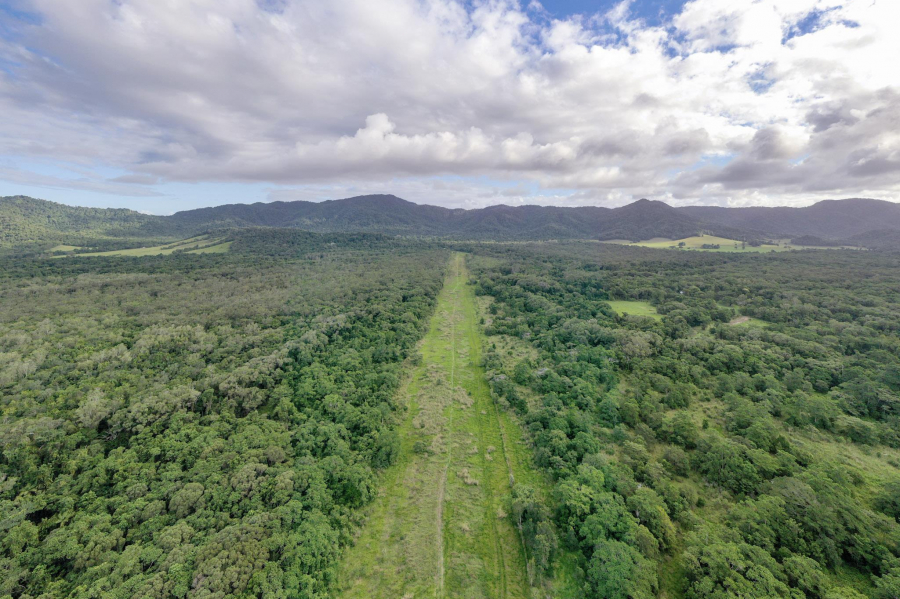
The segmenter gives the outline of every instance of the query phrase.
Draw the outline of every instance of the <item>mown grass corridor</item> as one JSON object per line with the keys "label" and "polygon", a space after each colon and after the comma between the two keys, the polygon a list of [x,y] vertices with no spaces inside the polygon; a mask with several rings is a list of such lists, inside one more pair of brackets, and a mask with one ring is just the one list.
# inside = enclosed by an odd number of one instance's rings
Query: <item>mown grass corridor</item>
{"label": "mown grass corridor", "polygon": [[422,359],[403,391],[409,410],[400,432],[403,444],[401,461],[386,474],[382,493],[368,515],[367,523],[354,547],[347,552],[338,597],[529,597],[530,593],[522,543],[504,510],[515,472],[529,467],[512,452],[506,452],[507,436],[520,439],[510,419],[495,408],[479,362],[481,350],[475,301],[462,254],[453,255],[433,320],[421,348]]}

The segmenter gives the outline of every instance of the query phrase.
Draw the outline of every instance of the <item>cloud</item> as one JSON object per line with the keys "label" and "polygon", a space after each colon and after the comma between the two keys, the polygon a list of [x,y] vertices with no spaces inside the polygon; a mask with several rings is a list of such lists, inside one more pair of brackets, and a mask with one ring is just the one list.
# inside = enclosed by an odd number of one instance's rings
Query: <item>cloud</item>
{"label": "cloud", "polygon": [[122,185],[114,179],[106,181],[91,177],[80,177],[72,178],[36,173],[26,169],[4,166],[0,166],[0,179],[18,185],[26,185],[54,189],[86,191],[90,192],[123,196],[148,198],[162,196],[159,192],[152,189],[138,188],[128,185]]}
{"label": "cloud", "polygon": [[159,178],[154,176],[134,174],[129,175],[124,175],[109,179],[107,181],[114,183],[122,183],[142,185],[154,185],[159,183]]}
{"label": "cloud", "polygon": [[[149,0],[23,0],[22,11],[37,16],[11,23],[0,36],[0,155],[122,170],[131,174],[85,184],[107,193],[151,193],[156,182],[268,182],[275,193],[335,197],[350,189],[401,191],[455,205],[465,204],[466,185],[475,204],[526,198],[542,202],[618,203],[646,195],[677,202],[798,203],[821,198],[868,194],[900,201],[899,73],[887,56],[900,56],[900,42],[891,28],[900,21],[900,3],[863,0],[759,0],[750,4],[721,0],[693,0],[669,21],[653,27],[630,16],[628,1],[597,17],[553,21],[539,5],[500,0],[470,3],[447,0],[278,0],[193,0],[172,4]],[[437,190],[435,181],[458,176],[463,188]],[[481,177],[506,184],[471,187]]]}

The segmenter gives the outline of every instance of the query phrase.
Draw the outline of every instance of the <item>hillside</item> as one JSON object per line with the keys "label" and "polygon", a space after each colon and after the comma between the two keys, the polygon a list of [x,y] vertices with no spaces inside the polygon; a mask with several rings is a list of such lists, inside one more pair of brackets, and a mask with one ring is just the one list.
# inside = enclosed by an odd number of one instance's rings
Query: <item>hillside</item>
{"label": "hillside", "polygon": [[854,245],[874,249],[879,249],[883,250],[900,248],[900,229],[880,229],[858,234],[848,238],[845,242],[846,245]]}
{"label": "hillside", "polygon": [[[529,206],[517,208],[501,205],[478,210],[451,209],[417,204],[389,195],[370,195],[317,203],[301,201],[227,205],[175,213],[170,219],[182,226],[207,227],[285,226],[318,232],[366,231],[397,235],[452,236],[471,238],[499,237],[546,238],[556,236],[582,238],[590,236],[592,229],[585,225],[585,214],[579,215],[564,209]],[[608,208],[595,208],[591,212],[608,212]]]}
{"label": "hillside", "polygon": [[0,246],[13,246],[37,242],[59,241],[101,236],[106,237],[119,237],[137,235],[156,235],[165,236],[172,226],[164,217],[153,216],[126,209],[110,209],[74,207],[24,196],[0,197]]}
{"label": "hillside", "polygon": [[175,213],[171,219],[182,227],[207,227],[285,226],[320,232],[335,232],[353,230],[399,235],[439,236],[466,239],[532,240],[537,239],[622,239],[639,240],[654,237],[683,237],[697,234],[700,229],[716,228],[718,233],[742,236],[742,232],[730,227],[706,223],[682,213],[662,202],[643,199],[627,206],[613,209],[598,207],[493,206],[474,210],[453,209],[417,204],[389,195],[373,195],[321,202],[278,202],[266,204],[230,205]]}
{"label": "hillside", "polygon": [[181,228],[207,228],[261,226],[272,227],[293,227],[316,232],[357,231],[374,231],[391,234],[441,235],[445,228],[441,225],[455,211],[437,207],[414,204],[391,195],[370,195],[318,203],[301,201],[226,205],[179,212],[167,218]]}
{"label": "hillside", "polygon": [[693,207],[674,208],[662,202],[643,199],[619,208],[594,207],[496,206],[473,210],[453,209],[413,203],[391,195],[370,195],[317,203],[300,201],[226,205],[179,212],[169,216],[153,216],[122,209],[79,208],[21,196],[0,198],[0,247],[12,247],[30,244],[69,243],[82,246],[85,239],[155,238],[160,240],[189,237],[221,229],[256,227],[286,227],[321,233],[368,232],[390,235],[476,240],[553,240],[580,239],[641,241],[655,238],[680,239],[704,233],[732,239],[749,240],[769,238],[818,238],[825,245],[857,243],[875,248],[896,247],[891,231],[900,231],[900,205],[889,202],[863,199],[825,201],[806,208],[751,208]]}
{"label": "hillside", "polygon": [[843,240],[878,230],[900,230],[900,205],[882,200],[862,199],[828,200],[803,208],[773,207],[732,208],[705,206],[674,208],[662,202],[643,199],[619,208],[592,207],[496,206],[473,210],[453,209],[417,204],[389,195],[374,195],[322,202],[283,202],[229,205],[175,213],[170,219],[184,231],[195,231],[205,228],[259,226],[289,226],[317,232],[366,231],[397,235],[439,236],[466,239],[527,240],[544,239],[621,239],[636,241],[658,237],[676,239],[693,236],[701,230],[724,237],[740,239],[812,236],[826,241]]}
{"label": "hillside", "polygon": [[759,207],[731,208],[707,206],[696,206],[677,208],[680,213],[702,221],[749,231],[757,231],[778,237],[807,235],[828,239],[844,239],[874,230],[895,229],[900,230],[900,204],[874,199],[853,198],[841,200],[826,200],[804,208],[776,207]]}
{"label": "hillside", "polygon": [[711,225],[702,220],[684,214],[662,202],[643,199],[626,206],[611,210],[610,218],[601,224],[597,238],[601,240],[623,239],[637,241],[661,237],[671,239],[678,239],[696,235],[702,230],[714,230],[716,235],[733,238],[744,238],[746,234],[729,226]]}
{"label": "hillside", "polygon": [[[317,203],[300,201],[226,205],[179,212],[167,217],[150,216],[127,210],[80,208],[24,197],[0,198],[0,222],[5,224],[0,244],[8,246],[31,242],[72,240],[86,236],[115,237],[184,237],[222,228],[269,227],[288,227],[323,233],[351,231],[374,232],[391,235],[444,237],[461,239],[524,240],[559,239],[643,239],[662,236],[685,237],[711,227],[662,203],[643,200],[621,208],[590,207],[496,206],[473,210],[453,209],[417,204],[389,195],[371,195]],[[734,236],[742,235],[730,227],[718,226],[717,233]]]}

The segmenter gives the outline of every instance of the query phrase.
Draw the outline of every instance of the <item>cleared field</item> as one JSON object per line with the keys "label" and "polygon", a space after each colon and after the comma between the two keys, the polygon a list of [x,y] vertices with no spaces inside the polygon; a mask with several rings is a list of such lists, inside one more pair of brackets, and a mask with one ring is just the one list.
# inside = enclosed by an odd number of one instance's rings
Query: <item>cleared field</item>
{"label": "cleared field", "polygon": [[728,324],[734,326],[752,326],[765,327],[769,325],[769,323],[765,321],[751,317],[744,316],[740,316],[731,320]]}
{"label": "cleared field", "polygon": [[206,253],[225,253],[229,251],[233,242],[229,241],[216,244],[191,250],[187,253],[197,254]]}
{"label": "cleared field", "polygon": [[[121,250],[75,254],[71,254],[67,256],[84,257],[111,256],[147,256],[168,255],[178,251],[183,251],[187,253],[223,253],[229,251],[232,242],[225,242],[218,238],[211,238],[207,236],[201,236],[169,244],[147,247],[132,248]],[[57,251],[61,247],[77,248],[70,246],[58,246],[50,251]]]}
{"label": "cleared field", "polygon": [[512,480],[530,480],[535,476],[517,424],[494,404],[480,364],[481,342],[475,301],[462,254],[454,255],[429,331],[421,344],[422,363],[415,367],[402,393],[409,410],[400,428],[402,447],[400,460],[383,475],[381,494],[366,513],[366,520],[354,545],[348,549],[338,575],[335,596],[350,598],[457,597],[482,598],[528,598],[540,594],[529,583],[522,541],[506,513]]}
{"label": "cleared field", "polygon": [[[662,249],[698,250],[702,251],[721,252],[757,253],[779,252],[804,249],[859,249],[857,248],[826,248],[810,246],[792,245],[789,240],[778,240],[773,244],[766,244],[755,247],[737,240],[709,235],[703,235],[674,240],[662,238],[657,238],[636,242],[630,242],[626,240],[612,240],[603,242],[617,244]],[[703,247],[704,245],[712,246],[718,245],[718,248]]]}
{"label": "cleared field", "polygon": [[608,301],[613,310],[620,315],[628,314],[634,316],[645,316],[657,319],[663,318],[650,303],[638,301]]}
{"label": "cleared field", "polygon": [[[773,251],[788,251],[792,249],[804,249],[800,246],[793,246],[780,243],[776,245],[765,245],[754,247],[737,240],[714,236],[704,235],[675,240],[657,239],[626,244],[629,245],[662,249],[676,249],[727,252],[767,253]],[[718,245],[720,248],[704,248],[703,245]]]}

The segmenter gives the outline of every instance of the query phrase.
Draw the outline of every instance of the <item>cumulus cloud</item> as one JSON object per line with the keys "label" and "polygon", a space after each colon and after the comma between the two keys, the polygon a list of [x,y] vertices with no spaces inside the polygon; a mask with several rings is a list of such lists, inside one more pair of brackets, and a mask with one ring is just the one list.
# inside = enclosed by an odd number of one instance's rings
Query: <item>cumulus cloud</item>
{"label": "cumulus cloud", "polygon": [[[528,200],[550,203],[621,203],[643,195],[683,203],[803,203],[827,197],[864,195],[900,199],[900,73],[887,57],[900,56],[900,40],[892,30],[900,20],[900,3],[865,0],[692,0],[672,19],[652,27],[630,15],[628,1],[592,18],[550,19],[539,3],[496,0],[466,3],[449,0],[192,0],[173,4],[149,0],[19,0],[18,18],[8,17],[0,38],[0,155],[31,160],[54,160],[89,168],[110,167],[130,174],[89,184],[100,191],[149,194],[157,182],[269,182],[273,198],[339,197],[344,190],[393,192],[453,206]],[[505,184],[472,184],[481,178]]]}

